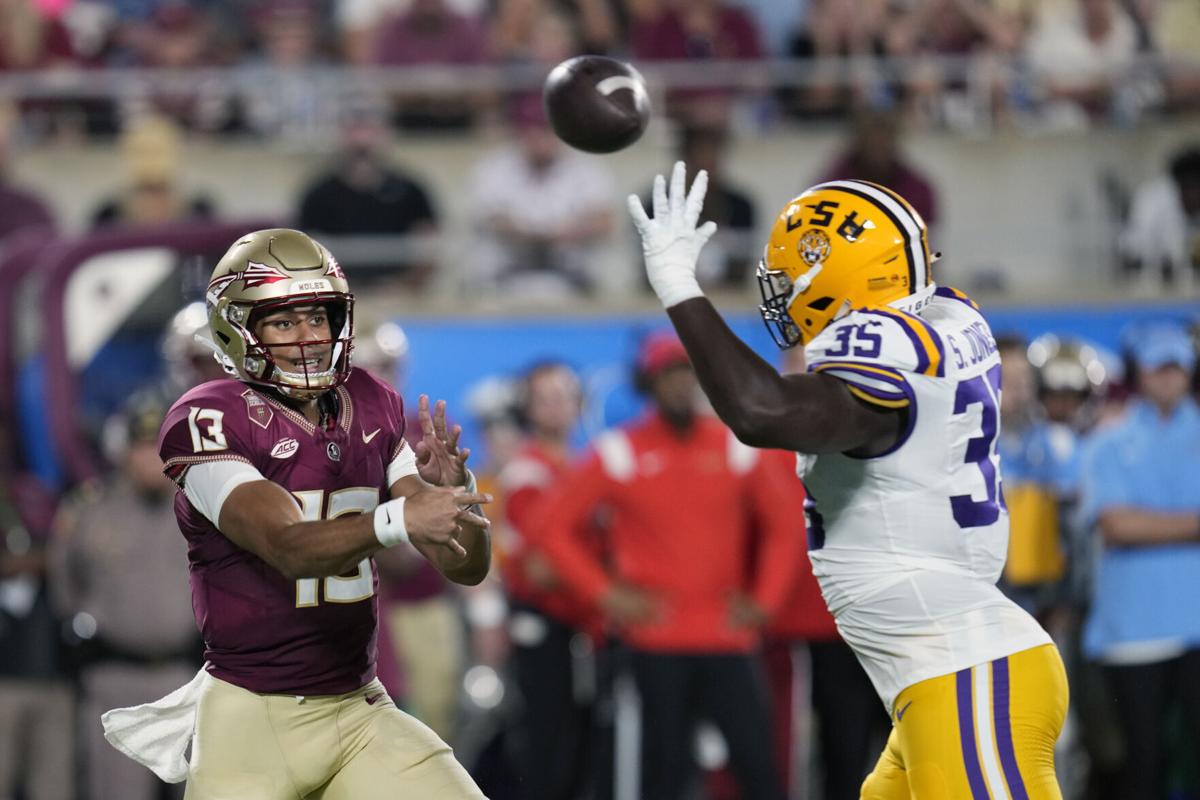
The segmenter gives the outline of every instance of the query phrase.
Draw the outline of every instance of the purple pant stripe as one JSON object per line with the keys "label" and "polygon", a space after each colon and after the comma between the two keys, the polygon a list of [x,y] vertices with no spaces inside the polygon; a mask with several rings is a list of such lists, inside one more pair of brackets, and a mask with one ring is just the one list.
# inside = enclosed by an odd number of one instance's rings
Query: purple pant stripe
{"label": "purple pant stripe", "polygon": [[1003,770],[1013,800],[1028,800],[1028,795],[1020,773],[1013,746],[1010,713],[1010,686],[1008,657],[993,661],[993,714],[997,747]]}
{"label": "purple pant stripe", "polygon": [[971,669],[963,669],[956,674],[957,706],[961,748],[973,800],[990,800],[979,760],[974,730]]}

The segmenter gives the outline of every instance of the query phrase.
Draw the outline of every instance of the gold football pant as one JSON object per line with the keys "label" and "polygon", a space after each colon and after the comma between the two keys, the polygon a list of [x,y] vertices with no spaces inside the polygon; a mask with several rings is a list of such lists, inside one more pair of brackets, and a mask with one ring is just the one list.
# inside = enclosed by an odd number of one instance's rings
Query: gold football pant
{"label": "gold football pant", "polygon": [[893,711],[894,726],[885,750],[861,789],[861,800],[1061,800],[1054,765],[1054,746],[1064,722],[1068,703],[1068,687],[1062,661],[1055,646],[1047,644],[968,669],[916,683],[899,693]]}
{"label": "gold football pant", "polygon": [[349,694],[300,698],[288,695],[260,695],[212,678],[199,703],[185,800],[394,800],[400,798],[476,799],[485,797],[453,756],[450,748],[425,725],[396,708],[378,679]]}

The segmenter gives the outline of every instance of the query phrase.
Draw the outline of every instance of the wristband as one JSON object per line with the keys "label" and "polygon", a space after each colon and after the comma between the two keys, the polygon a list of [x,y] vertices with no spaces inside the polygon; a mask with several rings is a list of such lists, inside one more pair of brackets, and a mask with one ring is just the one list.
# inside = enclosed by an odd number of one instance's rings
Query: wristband
{"label": "wristband", "polygon": [[374,513],[374,532],[377,539],[383,547],[390,547],[410,541],[405,523],[404,514],[405,498],[400,497],[377,506]]}

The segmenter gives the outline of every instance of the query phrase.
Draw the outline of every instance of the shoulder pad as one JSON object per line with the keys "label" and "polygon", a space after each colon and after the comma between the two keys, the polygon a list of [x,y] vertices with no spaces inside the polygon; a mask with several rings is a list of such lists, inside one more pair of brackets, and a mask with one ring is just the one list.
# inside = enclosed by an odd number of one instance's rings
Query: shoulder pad
{"label": "shoulder pad", "polygon": [[809,372],[826,374],[844,381],[855,396],[871,404],[889,408],[910,406],[914,397],[908,378],[915,375],[940,377],[945,375],[944,348],[938,332],[918,316],[888,308],[872,307],[857,310],[826,328],[806,349]]}
{"label": "shoulder pad", "polygon": [[164,470],[175,477],[180,477],[187,465],[216,460],[235,460],[252,463],[247,442],[252,441],[254,425],[266,430],[277,411],[247,384],[231,379],[219,379],[201,385],[187,392],[172,406],[163,423],[159,437],[159,454],[164,463]]}
{"label": "shoulder pad", "polygon": [[834,361],[873,365],[909,373],[941,378],[945,373],[944,346],[941,337],[934,327],[919,316],[884,307],[870,307],[856,310],[831,325],[810,343],[806,351],[811,369],[820,363]]}

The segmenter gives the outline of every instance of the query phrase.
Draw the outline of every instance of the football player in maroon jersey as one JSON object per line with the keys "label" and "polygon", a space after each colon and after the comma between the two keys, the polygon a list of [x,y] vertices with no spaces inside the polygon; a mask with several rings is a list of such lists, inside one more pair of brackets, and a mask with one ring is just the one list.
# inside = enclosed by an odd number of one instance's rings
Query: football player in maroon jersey
{"label": "football player in maroon jersey", "polygon": [[[175,514],[188,543],[193,609],[206,644],[207,663],[184,704],[195,706],[190,760],[186,770],[154,770],[177,780],[186,775],[188,800],[203,798],[365,800],[402,797],[479,798],[483,796],[444,742],[420,722],[395,708],[375,674],[377,605],[373,552],[392,546],[413,546],[450,580],[469,585],[483,580],[490,566],[489,524],[477,505],[492,499],[477,491],[458,444],[459,429],[446,430],[445,405],[420,397],[421,440],[414,450],[405,442],[403,400],[390,386],[351,366],[354,301],[339,265],[323,246],[298,230],[274,229],[250,233],[236,242],[215,268],[206,296],[210,326],[226,370],[239,379],[210,381],[182,395],[164,421],[159,445],[166,472],[180,485]],[[134,744],[146,718],[140,707],[105,715],[109,740],[154,769],[161,742],[140,753]]]}

